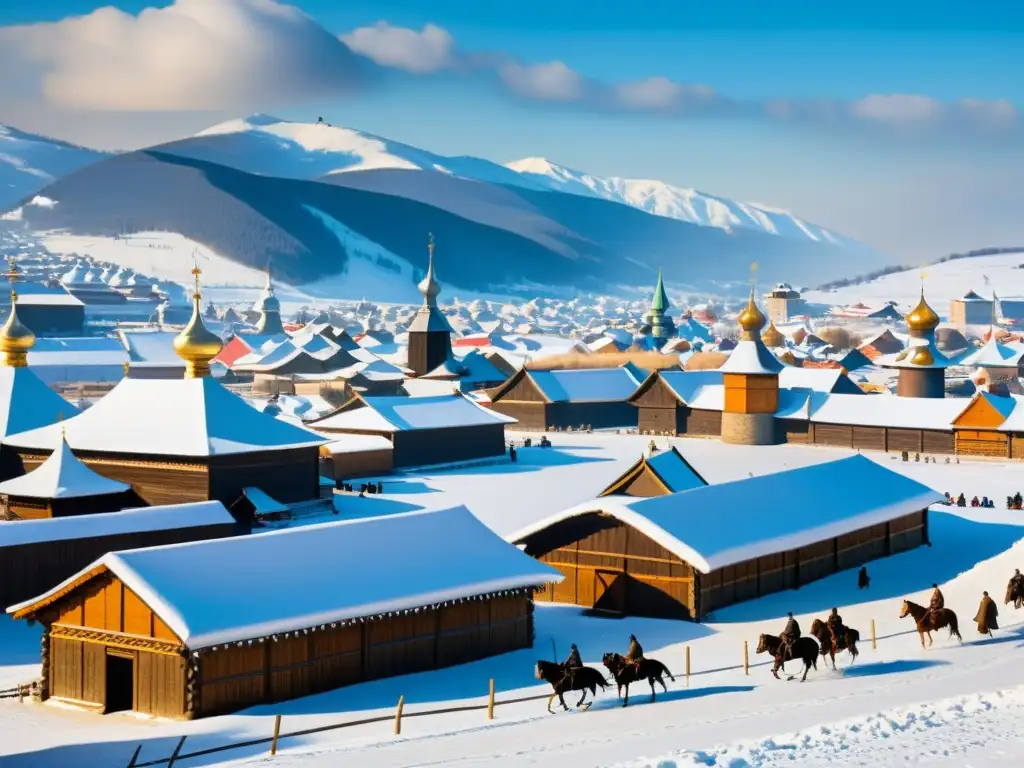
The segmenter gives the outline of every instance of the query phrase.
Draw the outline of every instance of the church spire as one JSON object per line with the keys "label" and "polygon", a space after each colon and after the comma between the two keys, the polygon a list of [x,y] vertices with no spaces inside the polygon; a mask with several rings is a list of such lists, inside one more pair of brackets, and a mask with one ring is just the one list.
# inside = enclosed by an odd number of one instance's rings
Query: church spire
{"label": "church spire", "polygon": [[21,322],[17,315],[16,305],[18,296],[15,287],[15,282],[21,279],[21,274],[17,268],[14,256],[8,259],[9,267],[6,275],[10,285],[11,293],[11,308],[9,316],[4,326],[0,331],[0,352],[3,356],[3,363],[10,367],[27,367],[27,354],[34,344],[35,340],[35,334]]}
{"label": "church spire", "polygon": [[202,320],[200,282],[201,271],[197,263],[192,271],[195,282],[195,288],[193,296],[193,312],[189,323],[174,340],[175,351],[186,363],[185,378],[200,378],[210,375],[210,361],[219,354],[223,346],[221,339],[206,328]]}
{"label": "church spire", "polygon": [[423,280],[419,283],[418,288],[424,297],[424,304],[427,306],[436,306],[436,299],[440,292],[440,286],[435,277],[434,262],[434,252],[435,246],[433,232],[428,235],[428,267],[427,272]]}
{"label": "church spire", "polygon": [[271,276],[270,265],[268,261],[266,283],[259,305],[260,318],[256,327],[257,333],[269,335],[281,335],[285,333],[280,314],[280,302],[274,292]]}

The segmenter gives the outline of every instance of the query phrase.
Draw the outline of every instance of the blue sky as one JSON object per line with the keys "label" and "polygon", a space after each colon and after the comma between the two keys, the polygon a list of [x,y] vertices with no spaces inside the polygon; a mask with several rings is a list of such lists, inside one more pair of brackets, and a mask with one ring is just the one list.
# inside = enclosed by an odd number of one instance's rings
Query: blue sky
{"label": "blue sky", "polygon": [[[962,2],[868,1],[847,6],[824,2],[654,2],[522,0],[512,3],[447,0],[292,0],[333,37],[386,20],[390,28],[442,27],[451,37],[454,64],[412,74],[391,62],[353,92],[324,88],[298,99],[256,91],[237,105],[168,105],[131,102],[131,84],[120,90],[130,101],[94,107],[82,98],[55,105],[52,87],[32,102],[32,81],[11,97],[0,89],[0,121],[86,143],[124,147],[175,138],[241,112],[266,111],[290,119],[325,119],[449,154],[476,154],[503,161],[534,154],[595,173],[655,178],[724,195],[789,208],[808,218],[888,250],[901,261],[914,262],[954,250],[991,245],[1024,244],[1024,218],[1018,215],[1024,155],[1024,3],[989,2],[980,10]],[[664,110],[609,106],[617,85],[651,78],[713,89],[713,106]],[[495,75],[509,60],[524,69],[557,60],[582,84],[580,93],[565,98],[499,85]],[[52,22],[95,11],[101,4],[88,0],[6,0],[0,4],[0,27]],[[794,105],[799,118],[765,118],[766,106],[778,99]],[[126,0],[113,4],[128,13],[171,4]],[[866,99],[896,94],[902,101],[881,103],[882,112],[861,110]],[[461,63],[482,55],[499,63],[467,67]],[[193,3],[242,3],[254,0],[181,0]],[[828,119],[815,111],[821,101],[831,105]],[[272,42],[267,48],[268,62],[282,54]],[[42,48],[65,46],[41,36]],[[984,122],[972,109],[984,104]],[[68,90],[84,92],[78,79]],[[26,38],[34,26],[15,31]]]}

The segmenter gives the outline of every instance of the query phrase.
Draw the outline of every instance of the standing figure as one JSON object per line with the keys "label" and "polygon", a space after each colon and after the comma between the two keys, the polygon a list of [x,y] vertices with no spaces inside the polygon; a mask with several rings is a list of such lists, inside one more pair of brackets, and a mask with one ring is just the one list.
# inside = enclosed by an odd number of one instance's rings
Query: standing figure
{"label": "standing figure", "polygon": [[862,566],[858,574],[858,585],[859,589],[865,589],[869,587],[870,582],[870,578],[867,571],[866,566]]}
{"label": "standing figure", "polygon": [[990,597],[987,591],[984,590],[982,599],[980,603],[979,608],[974,620],[976,621],[979,634],[992,636],[992,629],[998,629],[997,619],[998,611],[996,604]]}

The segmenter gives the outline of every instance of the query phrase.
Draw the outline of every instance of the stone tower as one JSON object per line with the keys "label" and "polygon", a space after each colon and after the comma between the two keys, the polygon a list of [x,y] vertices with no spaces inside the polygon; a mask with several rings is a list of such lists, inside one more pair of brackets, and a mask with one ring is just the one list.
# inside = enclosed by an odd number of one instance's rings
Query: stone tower
{"label": "stone tower", "polygon": [[737,318],[742,332],[740,341],[722,367],[725,398],[722,419],[722,440],[727,443],[753,445],[769,445],[777,442],[775,413],[778,409],[779,382],[778,375],[784,366],[766,347],[759,335],[767,320],[755,303],[753,287],[747,305]]}
{"label": "stone tower", "polygon": [[435,278],[434,259],[434,241],[431,233],[428,243],[428,268],[426,276],[417,286],[425,299],[407,329],[408,333],[408,367],[413,370],[415,376],[421,376],[434,370],[451,358],[451,326],[437,305],[437,297],[440,292],[440,286]]}

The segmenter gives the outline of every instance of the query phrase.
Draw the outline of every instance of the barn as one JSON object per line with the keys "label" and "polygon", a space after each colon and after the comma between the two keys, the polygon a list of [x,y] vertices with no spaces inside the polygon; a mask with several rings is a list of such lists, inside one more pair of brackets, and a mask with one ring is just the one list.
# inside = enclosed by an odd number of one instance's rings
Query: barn
{"label": "barn", "polygon": [[978,392],[952,423],[955,435],[955,446],[957,455],[984,456],[999,458],[1024,458],[1024,408],[1019,407],[1019,398],[994,395],[987,392]]}
{"label": "barn", "polygon": [[501,456],[505,450],[504,428],[516,420],[482,407],[460,393],[448,394],[422,397],[357,395],[333,412],[319,419],[307,422],[306,426],[332,438],[338,435],[375,435],[387,437],[393,445],[393,467],[433,465]]}
{"label": "barn", "polygon": [[716,609],[778,591],[798,587],[825,576],[927,543],[927,507],[943,498],[941,494],[859,455],[830,462],[641,500],[606,497],[577,506],[540,521],[508,537],[529,554],[558,569],[566,578],[538,595],[537,600],[581,605],[611,614],[700,620]]}
{"label": "barn", "polygon": [[619,495],[642,497],[651,497],[676,493],[707,485],[706,481],[679,452],[673,445],[667,450],[649,455],[645,454],[600,493],[600,497]]}
{"label": "barn", "polygon": [[[298,697],[362,681],[445,667],[532,646],[533,591],[561,574],[512,547],[478,521],[464,506],[451,509],[329,523],[234,538],[109,553],[42,595],[7,609],[14,617],[43,623],[41,695],[105,713],[126,710],[167,717],[190,719]],[[283,578],[267,578],[269,562]]]}
{"label": "barn", "polygon": [[631,365],[615,368],[547,370],[520,369],[503,384],[490,393],[491,407],[496,411],[517,419],[520,429],[543,431],[551,429],[610,428],[624,428],[637,426],[637,413],[628,401],[641,382]]}
{"label": "barn", "polygon": [[0,607],[28,599],[61,582],[106,553],[117,550],[225,537],[246,531],[219,501],[207,501],[188,504],[148,507],[123,511],[92,514],[85,517],[62,517],[0,522]]}

